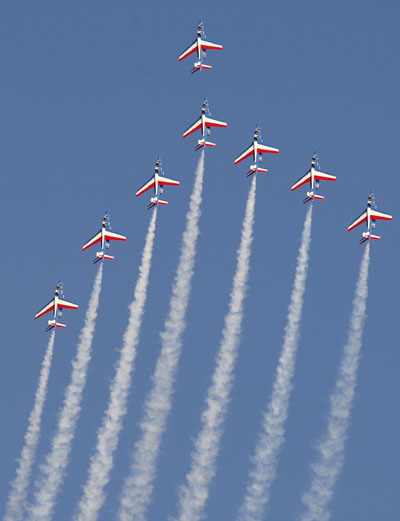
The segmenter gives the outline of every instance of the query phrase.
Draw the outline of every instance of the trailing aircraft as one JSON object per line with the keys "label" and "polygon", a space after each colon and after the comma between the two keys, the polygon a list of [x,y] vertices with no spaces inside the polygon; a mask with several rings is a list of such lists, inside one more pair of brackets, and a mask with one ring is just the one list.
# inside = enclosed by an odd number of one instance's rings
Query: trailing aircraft
{"label": "trailing aircraft", "polygon": [[95,235],[86,243],[82,246],[82,251],[86,250],[95,244],[101,242],[101,251],[96,253],[96,257],[93,261],[94,264],[100,261],[105,259],[114,260],[114,256],[105,253],[105,249],[109,249],[111,240],[126,241],[126,236],[116,233],[111,231],[110,215],[107,211],[103,218],[102,225],[100,231]]}
{"label": "trailing aircraft", "polygon": [[35,320],[47,313],[53,310],[53,320],[48,320],[48,325],[45,330],[47,332],[56,327],[62,328],[66,328],[66,325],[59,322],[58,323],[58,319],[61,318],[63,309],[78,309],[78,305],[68,301],[64,300],[63,285],[62,281],[60,280],[57,285],[55,291],[54,298],[35,315]]}
{"label": "trailing aircraft", "polygon": [[195,41],[178,57],[179,61],[181,61],[193,53],[197,52],[198,61],[194,63],[194,67],[191,72],[191,74],[195,73],[196,71],[204,69],[209,70],[213,68],[211,66],[204,63],[203,60],[206,59],[206,53],[207,49],[222,50],[223,46],[206,40],[206,37],[204,28],[204,24],[202,20],[200,20],[197,31],[197,35]]}
{"label": "trailing aircraft", "polygon": [[362,233],[362,237],[360,241],[360,245],[370,239],[374,239],[378,240],[382,238],[381,237],[371,233],[371,229],[375,229],[376,225],[375,220],[393,220],[391,215],[380,212],[377,211],[377,206],[374,200],[375,196],[372,189],[368,197],[366,210],[348,227],[348,232],[366,221],[367,231]]}
{"label": "trailing aircraft", "polygon": [[320,180],[336,181],[336,176],[318,170],[319,166],[318,161],[318,157],[315,152],[312,158],[310,170],[302,177],[291,187],[291,191],[293,191],[300,187],[309,182],[310,184],[310,191],[306,192],[307,197],[303,200],[303,204],[315,199],[319,200],[323,200],[324,196],[317,194],[319,188],[319,184]]}
{"label": "trailing aircraft", "polygon": [[196,151],[206,146],[215,147],[215,143],[210,142],[206,140],[206,131],[208,136],[210,133],[210,127],[227,127],[227,123],[217,120],[211,118],[211,113],[209,107],[209,103],[207,97],[205,97],[202,106],[201,114],[200,118],[187,129],[183,134],[183,138],[185,138],[196,131],[201,129],[202,139],[198,140],[198,144],[195,148]]}
{"label": "trailing aircraft", "polygon": [[136,198],[148,190],[154,187],[154,197],[151,198],[150,203],[147,208],[149,209],[157,205],[168,205],[168,202],[160,199],[158,195],[163,193],[163,186],[169,185],[172,186],[179,186],[181,182],[165,177],[163,174],[162,162],[161,157],[158,157],[155,166],[155,170],[153,175],[136,193]]}
{"label": "trailing aircraft", "polygon": [[248,157],[253,156],[253,164],[250,165],[250,169],[246,176],[248,177],[255,173],[260,172],[266,173],[268,170],[264,168],[259,167],[258,164],[262,162],[262,153],[279,153],[279,149],[265,145],[264,146],[263,141],[261,135],[261,128],[257,123],[254,133],[253,139],[253,143],[243,152],[235,159],[234,164],[237,164]]}

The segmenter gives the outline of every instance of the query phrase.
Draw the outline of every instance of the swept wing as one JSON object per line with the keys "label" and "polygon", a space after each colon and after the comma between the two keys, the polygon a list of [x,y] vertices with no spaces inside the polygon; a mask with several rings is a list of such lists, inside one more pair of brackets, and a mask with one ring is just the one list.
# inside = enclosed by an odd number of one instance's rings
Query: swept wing
{"label": "swept wing", "polygon": [[201,116],[195,123],[194,123],[184,132],[183,137],[184,138],[185,138],[194,132],[201,128],[202,122]]}
{"label": "swept wing", "polygon": [[178,60],[180,61],[184,59],[193,53],[196,52],[197,48],[197,40],[196,40],[179,56]]}
{"label": "swept wing", "polygon": [[293,191],[302,186],[310,181],[311,177],[311,173],[309,170],[305,175],[298,180],[291,188],[291,191]]}
{"label": "swept wing", "polygon": [[54,298],[35,315],[35,319],[37,319],[47,313],[53,310],[54,308],[55,303],[55,299]]}
{"label": "swept wing", "polygon": [[205,126],[208,127],[213,127],[211,126],[220,127],[227,127],[227,123],[217,120],[211,118],[206,116],[205,119]]}

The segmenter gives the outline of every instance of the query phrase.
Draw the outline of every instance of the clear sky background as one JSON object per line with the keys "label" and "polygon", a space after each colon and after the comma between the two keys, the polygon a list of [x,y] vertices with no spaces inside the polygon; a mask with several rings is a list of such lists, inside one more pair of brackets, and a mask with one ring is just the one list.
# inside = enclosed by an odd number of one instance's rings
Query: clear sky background
{"label": "clear sky background", "polygon": [[[88,379],[67,475],[55,512],[57,521],[70,520],[87,476],[88,462],[108,396],[108,388],[124,330],[150,213],[146,209],[147,197],[135,198],[135,191],[151,176],[157,155],[162,155],[166,175],[181,180],[181,187],[166,190],[169,207],[160,209],[148,298],[128,412],[100,521],[112,519],[128,465],[128,455],[137,437],[142,405],[160,348],[159,334],[165,317],[198,156],[194,151],[195,137],[182,140],[181,134],[198,117],[204,95],[209,97],[213,117],[229,122],[227,129],[212,130],[217,147],[206,152],[205,187],[197,260],[172,413],[164,436],[149,521],[164,519],[177,513],[177,486],[183,482],[213,368],[229,297],[249,181],[245,176],[248,161],[235,167],[232,160],[250,143],[256,122],[261,124],[265,143],[280,148],[280,155],[263,158],[270,173],[258,178],[255,230],[243,334],[230,408],[207,511],[207,519],[232,520],[244,494],[248,466],[277,365],[304,217],[303,189],[291,194],[290,186],[307,171],[315,148],[319,153],[321,168],[338,176],[337,183],[320,183],[326,201],[315,202],[310,262],[295,379],[284,444],[267,517],[276,521],[296,520],[301,508],[300,498],[309,481],[309,463],[325,422],[332,388],[346,335],[353,293],[361,258],[360,229],[347,234],[347,225],[363,211],[370,188],[374,188],[379,209],[394,215],[392,223],[379,222],[376,230],[383,240],[372,244],[368,310],[356,398],[344,466],[332,503],[333,519],[398,520],[400,515],[399,484],[399,317],[400,257],[399,152],[400,9],[398,1],[235,1],[113,2],[112,1],[1,2],[0,11],[0,129],[3,219],[0,378],[0,502],[2,515],[20,451],[48,337],[44,332],[45,320],[33,321],[34,313],[49,300],[60,277],[64,281],[65,297],[80,304],[79,312],[65,312],[66,330],[58,331],[35,473],[49,447],[75,351],[96,269],[91,263],[95,252],[81,253],[81,245],[97,231],[106,208],[110,211],[113,229],[128,236],[127,243],[111,245],[117,261],[107,263]],[[209,52],[207,60],[214,68],[191,77],[192,57],[179,64],[177,57],[193,41],[199,18],[204,18],[208,39],[225,45],[223,52]]]}

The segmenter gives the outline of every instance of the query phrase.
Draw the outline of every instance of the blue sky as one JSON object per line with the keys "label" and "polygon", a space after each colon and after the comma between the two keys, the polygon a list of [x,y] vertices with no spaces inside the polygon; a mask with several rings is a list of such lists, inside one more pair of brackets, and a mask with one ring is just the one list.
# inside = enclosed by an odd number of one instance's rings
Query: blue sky
{"label": "blue sky", "polygon": [[[233,276],[248,185],[245,165],[233,166],[233,159],[249,144],[257,121],[262,126],[265,143],[281,148],[278,156],[264,158],[270,173],[258,180],[254,242],[243,334],[232,399],[206,518],[232,520],[243,495],[249,456],[253,450],[262,412],[269,396],[280,348],[305,211],[302,190],[291,194],[290,187],[308,168],[314,148],[319,152],[321,168],[337,175],[337,183],[320,183],[326,201],[315,203],[310,261],[298,358],[286,436],[267,518],[278,520],[296,519],[309,476],[308,465],[322,429],[346,332],[361,254],[358,231],[347,233],[347,225],[362,212],[371,186],[375,191],[379,209],[395,215],[392,223],[377,223],[382,240],[372,246],[368,312],[357,392],[345,463],[332,504],[333,519],[399,519],[398,480],[400,421],[397,413],[399,346],[397,329],[400,255],[398,214],[399,66],[398,2],[294,2],[278,2],[101,2],[3,2],[0,8],[1,60],[0,132],[3,205],[2,300],[3,337],[0,368],[1,443],[0,504],[5,504],[31,407],[47,338],[33,314],[48,301],[59,277],[64,280],[66,298],[80,303],[80,311],[65,313],[68,329],[58,332],[36,468],[49,446],[94,277],[91,253],[81,254],[81,245],[98,229],[105,209],[110,210],[113,229],[129,236],[126,243],[113,245],[116,261],[106,265],[92,362],[67,476],[55,513],[59,521],[70,519],[87,475],[88,461],[108,395],[108,388],[123,333],[149,217],[144,199],[135,200],[134,193],[151,174],[157,155],[162,155],[166,175],[181,180],[181,187],[166,191],[170,207],[160,209],[151,279],[129,407],[101,520],[112,518],[128,465],[127,456],[137,436],[141,407],[160,347],[159,336],[165,315],[197,159],[193,139],[181,140],[181,134],[198,116],[204,95],[209,97],[213,116],[228,122],[228,129],[215,129],[212,135],[217,147],[206,154],[205,193],[196,267],[174,403],[163,445],[149,521],[177,514],[177,488],[187,472],[193,437],[197,434],[204,397],[210,381]],[[191,58],[179,64],[177,56],[192,42],[199,17],[205,20],[208,38],[224,45],[224,51],[207,54],[213,70],[190,76]]]}

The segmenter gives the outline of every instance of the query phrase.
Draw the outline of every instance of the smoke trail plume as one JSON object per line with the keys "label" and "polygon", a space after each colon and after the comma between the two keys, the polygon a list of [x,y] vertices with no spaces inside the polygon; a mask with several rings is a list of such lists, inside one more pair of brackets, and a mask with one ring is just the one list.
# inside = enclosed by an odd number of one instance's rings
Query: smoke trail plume
{"label": "smoke trail plume", "polygon": [[311,466],[311,484],[308,492],[303,495],[302,500],[306,510],[301,516],[301,521],[328,521],[331,515],[328,506],[332,498],[335,484],[344,462],[344,450],[355,391],[360,354],[362,343],[362,336],[366,315],[366,304],[368,293],[368,277],[370,254],[370,246],[368,242],[363,255],[359,275],[353,300],[353,308],[349,326],[348,337],[344,350],[335,386],[330,398],[330,408],[326,430],[317,447],[318,454],[316,460]]}
{"label": "smoke trail plume", "polygon": [[55,328],[51,334],[43,361],[39,379],[39,384],[35,396],[34,405],[29,417],[27,430],[25,436],[25,442],[18,461],[18,466],[15,478],[11,485],[11,490],[8,499],[4,521],[21,521],[23,517],[32,468],[40,435],[42,414],[46,398],[48,381],[52,362],[55,338]]}
{"label": "smoke trail plume", "polygon": [[187,484],[180,487],[179,496],[179,521],[198,521],[202,516],[209,492],[209,485],[216,472],[216,460],[218,455],[222,433],[234,377],[234,369],[239,347],[243,314],[243,304],[245,296],[250,265],[251,247],[253,236],[254,215],[256,196],[256,182],[257,176],[254,176],[250,188],[243,223],[240,246],[237,253],[237,265],[230,297],[229,309],[225,321],[220,347],[217,356],[215,369],[205,402],[205,408],[202,414],[200,431],[194,443],[194,449],[191,455],[191,468],[186,477]]}
{"label": "smoke trail plume", "polygon": [[144,403],[144,417],[140,425],[141,432],[140,439],[135,443],[130,473],[124,482],[118,518],[122,521],[143,521],[150,500],[156,471],[156,464],[160,447],[161,439],[172,404],[173,386],[182,345],[182,335],[185,328],[185,320],[195,263],[196,247],[199,230],[199,223],[204,171],[204,149],[200,156],[195,175],[194,186],[186,219],[186,225],[183,235],[179,261],[172,289],[168,314],[164,326],[164,330],[161,334],[161,350],[152,379],[153,385]]}
{"label": "smoke trail plume", "polygon": [[50,453],[46,456],[45,461],[40,467],[40,475],[37,482],[33,505],[29,507],[30,512],[29,519],[33,521],[50,521],[56,501],[56,496],[60,489],[68,462],[71,446],[80,412],[82,395],[86,382],[88,366],[91,358],[91,350],[97,314],[102,283],[103,267],[103,262],[101,262],[95,279],[86,314],[84,326],[81,331],[76,357],[72,364],[71,380],[65,392],[63,406],[59,416],[57,428],[52,440]]}
{"label": "smoke trail plume", "polygon": [[113,463],[113,454],[117,446],[123,420],[127,410],[127,401],[132,377],[143,314],[146,301],[155,234],[157,210],[156,208],[150,220],[137,281],[134,292],[134,297],[130,307],[130,313],[129,322],[124,334],[123,343],[114,378],[110,387],[110,396],[107,409],[104,414],[102,425],[98,432],[95,452],[91,459],[88,478],[83,491],[83,495],[78,506],[78,521],[94,521],[97,517],[105,498],[104,489],[108,482]]}
{"label": "smoke trail plume", "polygon": [[241,521],[259,521],[263,519],[265,509],[270,497],[270,489],[275,478],[280,448],[284,440],[285,432],[284,428],[287,417],[299,338],[300,326],[308,267],[311,238],[312,216],[313,205],[310,204],[305,219],[297,261],[295,277],[289,305],[282,349],[276,373],[271,397],[262,421],[262,427],[257,442],[255,452],[251,459],[251,468],[245,496],[237,517]]}

